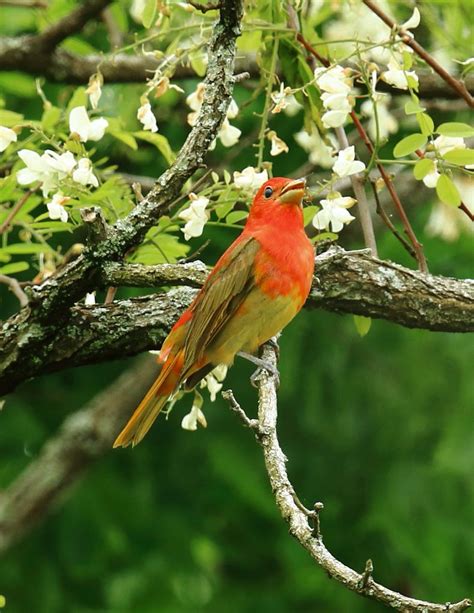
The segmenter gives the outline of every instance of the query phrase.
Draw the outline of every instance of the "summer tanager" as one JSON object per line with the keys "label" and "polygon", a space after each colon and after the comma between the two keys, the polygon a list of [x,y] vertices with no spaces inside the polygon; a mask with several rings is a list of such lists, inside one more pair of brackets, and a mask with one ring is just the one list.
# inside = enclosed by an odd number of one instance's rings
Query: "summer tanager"
{"label": "summer tanager", "polygon": [[283,329],[301,309],[309,293],[314,267],[314,253],[312,245],[304,232],[302,206],[305,184],[303,179],[272,178],[263,184],[256,195],[243,231],[219,259],[196,298],[175,324],[164,342],[158,358],[161,369],[157,378],[114,443],[114,447],[135,445],[143,439],[169,398],[182,384],[190,390],[216,366],[222,364],[230,365],[239,351],[254,355],[260,346]]}

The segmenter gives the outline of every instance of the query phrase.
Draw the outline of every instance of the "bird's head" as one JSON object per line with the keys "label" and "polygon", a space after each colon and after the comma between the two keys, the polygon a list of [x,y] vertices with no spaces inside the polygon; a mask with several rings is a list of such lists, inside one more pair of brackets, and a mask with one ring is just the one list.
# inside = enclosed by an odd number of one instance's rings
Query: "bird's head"
{"label": "bird's head", "polygon": [[275,177],[265,182],[260,188],[256,195],[255,200],[261,203],[273,203],[277,205],[292,205],[301,207],[306,185],[306,180],[302,178],[294,180],[282,177]]}

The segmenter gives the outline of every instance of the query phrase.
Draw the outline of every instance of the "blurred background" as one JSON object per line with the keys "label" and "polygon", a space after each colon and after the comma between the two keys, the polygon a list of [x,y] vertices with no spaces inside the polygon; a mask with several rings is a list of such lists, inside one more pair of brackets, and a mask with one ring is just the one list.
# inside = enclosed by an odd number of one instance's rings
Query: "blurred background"
{"label": "blurred background", "polygon": [[[350,593],[325,575],[291,536],[277,511],[264,468],[261,449],[220,397],[204,406],[209,428],[190,433],[180,428],[182,416],[191,409],[191,395],[178,402],[168,420],[160,419],[143,443],[134,449],[110,451],[94,463],[50,515],[0,557],[0,591],[12,613],[100,612],[179,613],[198,611],[254,612],[376,612],[384,608]],[[385,321],[373,321],[368,335],[359,337],[352,317],[305,309],[283,333],[281,340],[279,407],[279,439],[288,458],[288,473],[303,504],[325,503],[321,521],[324,544],[343,562],[361,572],[369,556],[375,564],[374,579],[414,597],[442,602],[471,596],[474,583],[474,481],[473,380],[474,346],[469,336],[406,329]],[[48,375],[23,385],[7,399],[0,417],[0,494],[33,461],[67,416],[78,410],[134,363],[133,358]],[[399,180],[406,207],[417,234],[422,238],[431,273],[462,278],[472,274],[472,238],[457,210],[449,209],[455,234],[450,237],[426,229],[432,214],[441,207],[433,191]],[[243,143],[230,152],[219,144],[206,160],[210,169],[235,171],[254,163],[255,113],[261,111],[264,98],[243,85],[234,93],[242,112],[237,123],[243,134]],[[124,172],[156,178],[165,168],[165,162],[148,143],[135,151],[107,135],[97,148]],[[34,78],[22,73],[0,73],[0,93],[5,107],[34,119],[41,116]],[[279,120],[277,133],[290,147],[290,154],[274,158],[273,175],[293,175],[307,166],[307,155],[296,143],[293,136],[302,129],[302,113]],[[184,99],[172,90],[161,98],[157,114],[161,132],[177,150],[188,132]],[[143,85],[106,85],[103,95],[104,114],[119,112],[125,129],[136,128],[136,112]],[[238,359],[225,382],[251,417],[256,413],[256,393],[249,383],[252,366]],[[191,241],[191,252],[210,240],[200,257],[211,265],[238,233],[238,229],[207,225],[201,238]],[[3,8],[2,33],[11,35],[34,30],[36,23],[27,10]],[[393,236],[379,224],[376,235],[381,256],[412,267],[413,263]],[[42,83],[48,98],[59,105],[70,98],[76,86]],[[357,220],[341,236],[340,243],[347,248],[363,247]],[[454,119],[466,121],[466,112],[436,107],[431,112],[435,124]],[[1,287],[2,317],[16,309],[15,300]],[[103,48],[101,25],[91,32],[89,44]],[[197,85],[198,78],[179,82],[188,95]],[[120,289],[117,298],[141,294],[145,291]],[[80,230],[67,239],[71,243],[82,239]],[[310,180],[322,169],[310,168]],[[403,102],[393,101],[395,115]]]}

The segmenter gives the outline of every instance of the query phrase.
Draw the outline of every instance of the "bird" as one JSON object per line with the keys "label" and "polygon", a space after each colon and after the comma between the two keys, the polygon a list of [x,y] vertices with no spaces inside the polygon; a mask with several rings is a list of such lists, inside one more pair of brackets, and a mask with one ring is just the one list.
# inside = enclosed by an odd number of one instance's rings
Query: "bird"
{"label": "bird", "polygon": [[186,389],[191,389],[219,364],[232,365],[237,354],[254,356],[262,345],[276,335],[291,321],[304,305],[311,287],[315,259],[313,245],[305,233],[302,203],[306,186],[305,178],[294,180],[276,176],[264,182],[256,193],[244,227],[241,233],[219,259],[191,304],[174,325],[163,344],[158,357],[160,369],[157,378],[114,442],[114,448],[138,444],[145,436],[169,398],[182,386]]}

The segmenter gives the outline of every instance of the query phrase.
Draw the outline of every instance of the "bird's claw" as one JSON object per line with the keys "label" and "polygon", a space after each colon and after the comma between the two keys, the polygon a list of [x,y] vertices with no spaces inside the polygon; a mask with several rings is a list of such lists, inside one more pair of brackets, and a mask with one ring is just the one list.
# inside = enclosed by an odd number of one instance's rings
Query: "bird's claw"
{"label": "bird's claw", "polygon": [[275,385],[278,390],[280,383],[280,378],[278,369],[267,363],[262,361],[262,366],[259,366],[250,377],[250,382],[253,387],[258,388],[258,383],[260,379],[263,372],[266,371],[268,375],[272,376],[275,380]]}

